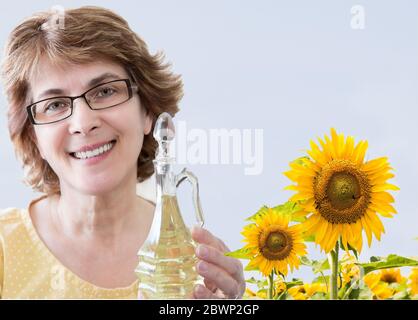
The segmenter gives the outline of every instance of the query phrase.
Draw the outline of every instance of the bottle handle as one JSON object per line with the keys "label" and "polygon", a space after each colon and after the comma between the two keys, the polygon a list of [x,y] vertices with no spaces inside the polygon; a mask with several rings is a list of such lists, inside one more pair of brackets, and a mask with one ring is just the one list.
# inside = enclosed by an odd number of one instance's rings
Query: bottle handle
{"label": "bottle handle", "polygon": [[188,180],[192,186],[192,191],[193,203],[195,211],[197,221],[200,225],[200,227],[203,227],[204,223],[204,218],[200,200],[199,191],[199,186],[197,177],[191,172],[184,168],[179,174],[175,176],[175,183],[177,188],[183,181]]}

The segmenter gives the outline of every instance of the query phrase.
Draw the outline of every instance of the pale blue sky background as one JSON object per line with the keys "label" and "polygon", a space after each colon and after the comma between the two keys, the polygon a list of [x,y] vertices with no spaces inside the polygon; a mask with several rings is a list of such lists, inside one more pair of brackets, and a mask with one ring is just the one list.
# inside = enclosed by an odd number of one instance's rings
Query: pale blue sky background
{"label": "pale blue sky background", "polygon": [[[199,177],[203,207],[207,217],[207,226],[233,249],[241,246],[241,230],[245,223],[244,219],[264,204],[273,206],[285,201],[291,193],[282,189],[289,183],[281,173],[286,170],[289,161],[299,156],[309,145],[309,139],[328,133],[332,126],[345,133],[369,141],[368,159],[388,155],[397,177],[391,181],[402,188],[395,195],[398,214],[393,220],[382,219],[387,231],[380,243],[375,242],[371,249],[365,248],[361,257],[366,260],[371,255],[384,255],[395,252],[404,255],[418,255],[418,242],[412,239],[418,236],[418,144],[417,140],[418,74],[418,2],[414,0],[382,1],[237,1],[60,1],[22,1],[0,2],[0,45],[3,47],[8,34],[23,18],[57,4],[67,7],[76,7],[82,5],[100,5],[114,10],[125,18],[131,26],[149,45],[152,52],[163,50],[177,73],[182,74],[186,92],[177,119],[186,121],[189,128],[209,129],[213,128],[264,129],[264,171],[259,176],[244,176],[244,165],[200,165],[188,166]],[[23,172],[15,159],[12,147],[8,139],[5,97],[1,94],[0,135],[0,207],[25,207],[34,194],[21,183]],[[366,27],[362,30],[350,29],[351,7],[358,4],[364,7],[366,15]],[[190,208],[188,190],[185,186],[180,199],[186,211]],[[312,277],[308,269],[302,268],[295,276]],[[310,256],[319,257],[319,251],[310,245]]]}

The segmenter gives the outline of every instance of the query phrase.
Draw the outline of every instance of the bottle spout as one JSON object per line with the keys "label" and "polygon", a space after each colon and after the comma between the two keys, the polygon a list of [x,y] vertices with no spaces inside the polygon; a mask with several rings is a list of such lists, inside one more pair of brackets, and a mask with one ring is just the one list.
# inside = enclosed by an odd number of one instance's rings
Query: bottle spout
{"label": "bottle spout", "polygon": [[175,129],[173,121],[171,116],[168,112],[164,112],[160,114],[155,124],[153,135],[154,138],[158,144],[158,147],[156,151],[156,160],[170,160],[170,150],[171,144],[175,137]]}

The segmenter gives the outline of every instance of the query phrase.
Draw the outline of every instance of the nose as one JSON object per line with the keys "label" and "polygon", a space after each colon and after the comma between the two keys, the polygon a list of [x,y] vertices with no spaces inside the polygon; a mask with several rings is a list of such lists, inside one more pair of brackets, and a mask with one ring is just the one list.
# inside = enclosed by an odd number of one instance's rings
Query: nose
{"label": "nose", "polygon": [[99,115],[99,112],[91,109],[83,97],[81,97],[73,101],[73,115],[69,118],[70,122],[69,129],[70,134],[77,134],[88,135],[92,131],[100,127],[101,123]]}

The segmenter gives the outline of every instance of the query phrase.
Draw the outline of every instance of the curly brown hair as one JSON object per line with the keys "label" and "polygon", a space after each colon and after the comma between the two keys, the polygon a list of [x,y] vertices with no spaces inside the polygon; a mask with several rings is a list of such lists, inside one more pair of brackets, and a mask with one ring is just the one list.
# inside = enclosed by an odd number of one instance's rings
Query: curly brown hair
{"label": "curly brown hair", "polygon": [[[65,10],[63,17],[64,27],[51,27],[57,18],[57,14],[53,12],[42,12],[35,14],[24,21],[12,31],[7,43],[2,68],[2,75],[8,103],[8,128],[17,156],[22,162],[26,183],[36,191],[49,194],[60,193],[60,187],[58,177],[47,162],[42,158],[36,144],[34,129],[29,120],[25,107],[33,102],[29,80],[35,74],[41,57],[45,56],[56,64],[71,62],[81,64],[95,61],[99,58],[109,59],[122,65],[126,70],[138,87],[141,102],[153,120],[153,124],[160,113],[167,112],[174,116],[178,110],[178,104],[183,95],[183,85],[180,75],[172,74],[169,63],[164,63],[164,56],[160,51],[154,55],[149,53],[146,43],[135,33],[130,28],[128,24],[123,18],[111,11],[100,7],[86,6],[80,8]],[[143,145],[137,163],[137,178],[139,183],[151,176],[154,170],[152,161],[155,157],[156,143],[151,133],[144,137]]]}

